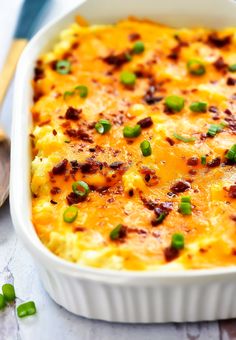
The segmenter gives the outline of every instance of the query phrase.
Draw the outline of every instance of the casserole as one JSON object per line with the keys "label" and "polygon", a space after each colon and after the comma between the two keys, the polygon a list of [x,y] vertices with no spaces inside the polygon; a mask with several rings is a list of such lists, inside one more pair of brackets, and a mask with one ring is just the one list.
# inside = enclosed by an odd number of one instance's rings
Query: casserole
{"label": "casserole", "polygon": [[[45,287],[54,300],[69,310],[80,315],[106,320],[125,322],[157,322],[211,320],[218,318],[227,318],[235,316],[235,301],[232,299],[236,285],[231,281],[235,274],[235,268],[229,268],[197,271],[155,272],[142,273],[136,272],[118,272],[85,268],[64,261],[51,254],[40,242],[30,221],[30,189],[26,190],[29,179],[29,153],[28,136],[30,129],[30,114],[26,115],[32,98],[32,91],[30,87],[30,82],[34,65],[38,55],[52,44],[59,31],[67,26],[77,12],[91,22],[96,23],[106,23],[113,22],[125,17],[129,14],[149,18],[172,26],[199,25],[215,27],[220,19],[221,26],[228,26],[233,25],[234,17],[232,8],[234,4],[227,1],[218,1],[219,6],[224,5],[220,13],[214,1],[214,11],[210,10],[211,16],[205,15],[210,11],[199,2],[195,9],[193,4],[184,1],[168,2],[161,4],[150,0],[144,4],[140,1],[131,1],[124,7],[120,1],[114,1],[108,17],[104,16],[104,8],[109,8],[109,2],[103,0],[98,3],[94,1],[89,1],[77,8],[61,19],[45,28],[34,38],[25,51],[20,61],[17,72],[14,111],[12,152],[11,193],[11,208],[14,224],[21,237],[35,257]],[[221,309],[217,308],[217,304],[221,304]],[[208,2],[207,6],[213,5]]]}

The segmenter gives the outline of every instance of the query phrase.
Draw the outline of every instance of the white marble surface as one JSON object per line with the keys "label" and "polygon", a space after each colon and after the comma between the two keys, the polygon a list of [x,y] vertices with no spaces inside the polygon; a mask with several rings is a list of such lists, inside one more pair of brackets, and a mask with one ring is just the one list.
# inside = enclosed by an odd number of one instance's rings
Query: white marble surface
{"label": "white marble surface", "polygon": [[[14,282],[18,297],[24,300],[31,299],[35,301],[37,306],[38,311],[37,315],[32,317],[21,320],[17,319],[14,306],[8,307],[5,311],[0,313],[0,340],[13,340],[17,339],[26,340],[100,340],[148,340],[197,339],[201,340],[206,339],[230,339],[227,334],[220,338],[219,327],[217,322],[213,323],[153,325],[133,325],[111,324],[103,322],[87,320],[73,315],[54,303],[44,290],[40,282],[33,260],[16,236],[12,224],[9,211],[8,201],[0,210],[0,286],[7,281]],[[11,37],[19,8],[22,0],[0,0],[0,68],[1,68]],[[78,2],[75,0],[52,0],[52,4],[44,20],[46,21]],[[1,123],[9,133],[11,122],[11,112],[12,90],[10,89],[2,110],[1,119]]]}

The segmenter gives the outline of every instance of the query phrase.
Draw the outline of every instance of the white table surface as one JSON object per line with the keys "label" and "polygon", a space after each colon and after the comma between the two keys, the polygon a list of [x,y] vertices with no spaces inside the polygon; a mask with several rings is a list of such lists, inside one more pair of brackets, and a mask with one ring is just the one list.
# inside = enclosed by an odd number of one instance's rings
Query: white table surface
{"label": "white table surface", "polygon": [[[0,312],[0,340],[55,340],[150,340],[170,340],[174,339],[183,340],[188,339],[197,340],[210,339],[214,340],[221,339],[235,339],[236,335],[234,332],[235,337],[231,337],[226,327],[226,331],[216,322],[209,323],[183,324],[153,325],[135,325],[113,324],[104,322],[88,320],[74,315],[65,310],[52,301],[43,288],[40,282],[33,260],[16,236],[13,227],[10,215],[8,201],[0,210],[0,286],[7,281],[14,282],[17,296],[24,300],[31,299],[35,301],[37,306],[38,311],[37,315],[29,318],[19,320],[16,316],[14,306],[8,307],[4,312]],[[18,13],[22,0],[0,0],[0,69],[3,64],[11,38]],[[77,0],[53,0],[44,22],[66,10],[71,6],[78,2]],[[9,133],[11,122],[12,94],[12,89],[10,89],[2,109],[1,116],[1,123]]]}

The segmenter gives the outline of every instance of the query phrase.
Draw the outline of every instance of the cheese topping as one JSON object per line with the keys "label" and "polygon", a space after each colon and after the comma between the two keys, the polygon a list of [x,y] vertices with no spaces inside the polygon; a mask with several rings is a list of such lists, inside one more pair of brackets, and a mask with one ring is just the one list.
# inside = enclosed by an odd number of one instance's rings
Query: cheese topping
{"label": "cheese topping", "polygon": [[77,22],[61,33],[60,40],[51,51],[40,56],[36,64],[33,83],[34,93],[34,104],[32,108],[34,126],[30,136],[32,143],[32,220],[41,241],[54,253],[62,258],[80,265],[119,270],[168,270],[209,268],[236,265],[236,73],[236,29],[230,28],[215,32],[201,28],[191,29],[174,29],[143,20],[128,19],[111,26],[80,26]]}

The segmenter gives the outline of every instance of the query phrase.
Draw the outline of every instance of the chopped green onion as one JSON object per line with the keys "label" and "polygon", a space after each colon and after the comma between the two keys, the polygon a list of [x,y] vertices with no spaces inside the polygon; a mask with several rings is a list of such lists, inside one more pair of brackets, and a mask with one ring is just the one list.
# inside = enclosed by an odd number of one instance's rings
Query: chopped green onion
{"label": "chopped green onion", "polygon": [[189,73],[193,75],[200,76],[204,74],[205,74],[206,70],[204,64],[203,65],[202,61],[196,59],[192,59],[188,61],[187,66]]}
{"label": "chopped green onion", "polygon": [[135,84],[136,80],[136,75],[134,73],[126,71],[123,71],[120,76],[120,80],[122,84],[129,86],[131,86]]}
{"label": "chopped green onion", "polygon": [[141,41],[137,41],[134,45],[132,51],[133,53],[138,54],[142,53],[145,49],[144,43]]}
{"label": "chopped green onion", "polygon": [[191,213],[192,208],[191,205],[191,197],[189,196],[184,196],[181,198],[181,202],[179,206],[179,212],[184,215],[190,215]]}
{"label": "chopped green onion", "polygon": [[83,85],[80,85],[75,87],[75,92],[78,92],[81,98],[83,98],[87,97],[88,93],[88,89],[87,87]]}
{"label": "chopped green onion", "polygon": [[193,112],[202,112],[202,113],[206,112],[207,108],[207,103],[205,102],[193,102],[190,106],[190,110]]}
{"label": "chopped green onion", "polygon": [[4,284],[2,287],[3,297],[4,295],[5,300],[9,302],[13,302],[15,299],[16,298],[14,286],[10,284]]}
{"label": "chopped green onion", "polygon": [[132,56],[128,53],[125,53],[125,57],[127,61],[131,61],[132,60]]}
{"label": "chopped green onion", "polygon": [[[90,190],[90,189],[87,183],[83,181],[77,181],[72,184],[72,188],[73,192],[82,197],[86,197],[89,194]],[[82,190],[77,189],[79,188],[82,188]]]}
{"label": "chopped green onion", "polygon": [[230,72],[236,72],[236,64],[231,64],[233,65],[229,65],[228,69],[229,69]]}
{"label": "chopped green onion", "polygon": [[212,126],[211,124],[208,130],[207,133],[208,136],[213,137],[223,129],[223,126],[221,125],[212,124]]}
{"label": "chopped green onion", "polygon": [[170,109],[175,112],[179,112],[183,109],[184,105],[184,99],[182,97],[174,95],[173,95],[166,97],[165,102],[166,106]]}
{"label": "chopped green onion", "polygon": [[75,206],[71,206],[67,208],[66,209],[63,214],[63,218],[66,223],[70,223],[74,222],[77,217],[78,213],[78,208]]}
{"label": "chopped green onion", "polygon": [[202,165],[206,165],[206,156],[202,156],[201,159],[201,163]]}
{"label": "chopped green onion", "polygon": [[137,124],[133,127],[125,126],[123,130],[123,136],[127,138],[133,138],[138,137],[141,133],[141,126]]}
{"label": "chopped green onion", "polygon": [[0,295],[0,310],[4,309],[5,305],[6,307],[6,302],[4,297],[1,293]]}
{"label": "chopped green onion", "polygon": [[226,156],[226,158],[230,160],[235,162],[236,164],[236,144],[234,144],[227,153]]}
{"label": "chopped green onion", "polygon": [[184,248],[184,235],[179,233],[176,233],[172,235],[171,247],[175,249],[179,250]]}
{"label": "chopped green onion", "polygon": [[17,308],[17,314],[19,318],[20,316],[20,318],[36,314],[36,307],[34,302],[32,301],[30,301],[19,305]]}
{"label": "chopped green onion", "polygon": [[160,213],[160,214],[154,221],[155,226],[162,223],[165,218],[167,217],[167,213],[164,212]]}
{"label": "chopped green onion", "polygon": [[63,95],[64,100],[65,99],[70,96],[73,96],[74,95],[74,91],[65,91]]}
{"label": "chopped green onion", "polygon": [[111,128],[112,127],[111,123],[107,120],[106,119],[102,119],[100,120],[95,124],[95,128],[98,133],[100,134],[104,134],[108,132]]}
{"label": "chopped green onion", "polygon": [[71,63],[67,60],[59,60],[61,61],[57,61],[56,66],[56,71],[60,74],[65,75],[69,73],[70,73],[71,67]]}
{"label": "chopped green onion", "polygon": [[191,197],[189,196],[182,196],[181,198],[181,202],[184,202],[191,203]]}
{"label": "chopped green onion", "polygon": [[193,137],[185,137],[180,135],[176,133],[174,133],[173,136],[177,139],[182,141],[186,143],[194,142],[196,139]]}
{"label": "chopped green onion", "polygon": [[149,141],[145,140],[140,144],[140,146],[141,150],[144,157],[150,156],[152,153],[152,151],[151,146]]}
{"label": "chopped green onion", "polygon": [[113,240],[117,240],[120,236],[120,232],[123,226],[121,225],[123,224],[118,224],[110,233],[110,239]]}

